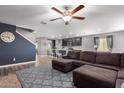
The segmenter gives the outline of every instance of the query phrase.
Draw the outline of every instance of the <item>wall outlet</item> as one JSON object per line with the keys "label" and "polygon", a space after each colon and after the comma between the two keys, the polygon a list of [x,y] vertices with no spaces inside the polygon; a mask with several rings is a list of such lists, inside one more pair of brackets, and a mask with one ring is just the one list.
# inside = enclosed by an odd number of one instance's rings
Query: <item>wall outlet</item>
{"label": "wall outlet", "polygon": [[13,61],[15,61],[16,60],[14,56]]}

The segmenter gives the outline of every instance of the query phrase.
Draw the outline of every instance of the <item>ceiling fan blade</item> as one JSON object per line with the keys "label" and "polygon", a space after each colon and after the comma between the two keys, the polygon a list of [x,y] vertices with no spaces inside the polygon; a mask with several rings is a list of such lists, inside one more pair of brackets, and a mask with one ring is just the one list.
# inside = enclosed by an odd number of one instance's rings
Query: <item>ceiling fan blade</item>
{"label": "ceiling fan blade", "polygon": [[57,12],[63,15],[63,12],[62,12],[58,9],[54,7],[50,8]]}
{"label": "ceiling fan blade", "polygon": [[84,8],[84,5],[80,5],[74,9],[71,13],[73,14],[77,12],[83,8]]}
{"label": "ceiling fan blade", "polygon": [[72,16],[73,20],[74,19],[84,20],[86,18],[84,17]]}
{"label": "ceiling fan blade", "polygon": [[58,17],[60,18],[51,19],[50,21],[54,21],[60,19],[62,19],[62,17]]}

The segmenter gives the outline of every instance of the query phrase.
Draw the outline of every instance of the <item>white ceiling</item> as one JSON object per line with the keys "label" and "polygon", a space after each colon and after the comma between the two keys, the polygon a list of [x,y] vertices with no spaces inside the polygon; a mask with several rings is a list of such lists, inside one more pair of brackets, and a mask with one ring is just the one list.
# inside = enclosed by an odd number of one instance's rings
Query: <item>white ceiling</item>
{"label": "white ceiling", "polygon": [[[102,33],[124,30],[124,25],[123,27],[124,21],[124,6],[114,5],[94,5],[84,6],[86,7],[75,14],[75,15],[79,16],[83,16],[87,18],[86,19],[82,21],[78,20],[71,20],[70,24],[66,26],[64,24],[63,20],[59,20],[51,22],[48,20],[58,17],[62,16],[51,9],[52,6],[48,5],[49,6],[41,5],[18,5],[2,5],[0,7],[0,22],[8,23],[11,24],[19,26],[24,27],[30,28],[36,30],[39,36],[42,36],[52,38],[57,38],[74,36],[87,35]],[[64,11],[63,5],[61,6],[53,6],[57,8],[58,8],[63,11]],[[71,10],[77,6],[72,5],[74,6],[69,5],[70,10]],[[43,21],[47,23],[48,24],[40,24],[41,21]]]}

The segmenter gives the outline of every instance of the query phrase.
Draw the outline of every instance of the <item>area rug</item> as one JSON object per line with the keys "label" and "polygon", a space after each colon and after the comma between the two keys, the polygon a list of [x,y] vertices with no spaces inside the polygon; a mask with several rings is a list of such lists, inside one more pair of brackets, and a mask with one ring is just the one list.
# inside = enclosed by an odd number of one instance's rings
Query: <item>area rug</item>
{"label": "area rug", "polygon": [[21,70],[16,72],[17,77],[19,80],[23,88],[74,88],[75,86],[73,85],[72,78],[72,72],[67,73],[63,73],[59,71],[54,69],[50,66],[44,67],[46,66],[40,66],[36,67],[33,67],[26,69]]}

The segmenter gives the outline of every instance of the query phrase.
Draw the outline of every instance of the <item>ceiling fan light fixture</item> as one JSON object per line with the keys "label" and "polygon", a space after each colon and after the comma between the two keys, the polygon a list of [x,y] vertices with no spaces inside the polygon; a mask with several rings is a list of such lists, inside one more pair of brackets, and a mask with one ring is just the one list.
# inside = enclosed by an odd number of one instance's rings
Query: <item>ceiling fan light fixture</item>
{"label": "ceiling fan light fixture", "polygon": [[58,9],[54,7],[50,8],[53,10],[62,15],[64,17],[54,18],[56,19],[52,19],[49,21],[54,21],[59,19],[63,19],[63,20],[65,23],[65,25],[68,25],[71,20],[71,19],[84,20],[86,18],[84,17],[73,16],[73,15],[83,8],[84,8],[84,5],[79,5],[79,6],[73,9],[72,11],[68,10],[68,7],[65,7],[65,11],[63,12]]}
{"label": "ceiling fan light fixture", "polygon": [[64,16],[63,19],[65,22],[69,22],[72,18],[71,16]]}

